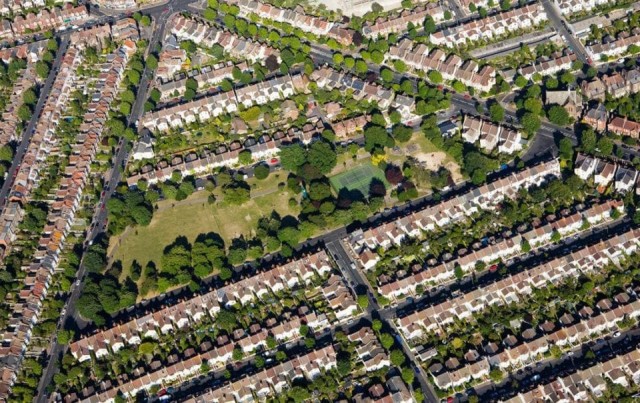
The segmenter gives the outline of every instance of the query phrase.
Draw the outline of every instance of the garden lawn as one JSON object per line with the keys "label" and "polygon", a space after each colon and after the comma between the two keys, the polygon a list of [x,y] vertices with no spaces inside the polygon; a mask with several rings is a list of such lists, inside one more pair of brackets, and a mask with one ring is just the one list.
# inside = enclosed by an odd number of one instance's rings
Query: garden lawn
{"label": "garden lawn", "polygon": [[[282,173],[278,179],[273,173],[266,180],[260,181],[253,178],[248,181],[251,186],[252,199],[241,206],[229,206],[219,201],[212,205],[208,204],[207,200],[209,193],[205,191],[196,192],[187,199],[179,202],[171,200],[160,201],[149,226],[130,228],[118,237],[112,237],[109,252],[113,260],[121,260],[123,264],[123,278],[127,275],[132,261],[137,260],[143,267],[150,261],[159,262],[165,247],[171,244],[178,236],[184,236],[192,243],[199,234],[213,232],[219,234],[229,246],[231,240],[242,235],[250,236],[255,229],[259,218],[275,210],[282,216],[288,215],[297,216],[299,212],[298,207],[290,208],[288,201],[292,196],[287,190],[278,190],[278,183],[284,181]],[[220,188],[213,191],[218,200],[222,200]]]}

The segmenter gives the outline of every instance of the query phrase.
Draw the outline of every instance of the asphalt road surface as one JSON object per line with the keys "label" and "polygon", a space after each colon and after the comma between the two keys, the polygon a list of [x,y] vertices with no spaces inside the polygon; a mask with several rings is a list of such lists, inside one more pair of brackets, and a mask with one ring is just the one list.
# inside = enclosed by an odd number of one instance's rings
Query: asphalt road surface
{"label": "asphalt road surface", "polygon": [[587,64],[592,64],[587,52],[581,42],[571,33],[565,20],[562,16],[558,8],[549,0],[542,0],[542,4],[546,12],[548,18],[551,22],[556,30],[562,37],[576,55],[579,60]]}
{"label": "asphalt road surface", "polygon": [[23,133],[20,143],[17,147],[15,153],[11,166],[8,171],[7,179],[0,190],[0,205],[3,209],[6,204],[7,198],[12,186],[15,176],[33,136],[35,127],[39,119],[46,102],[50,94],[52,87],[69,44],[69,35],[65,35],[60,38],[59,50],[58,50],[48,77],[40,90],[40,95],[32,116],[26,128]]}
{"label": "asphalt road surface", "polygon": [[[105,184],[96,212],[92,221],[92,227],[87,236],[87,244],[92,243],[95,238],[105,231],[107,222],[106,202],[112,195],[121,178],[121,171],[124,167],[128,158],[128,148],[126,139],[122,138],[118,144],[110,172],[105,176],[110,179]],[[36,402],[43,403],[47,400],[46,390],[52,379],[57,369],[57,363],[68,347],[59,343],[54,339],[49,351],[49,360],[40,380]],[[77,312],[76,304],[80,296],[86,271],[82,260],[77,275],[77,280],[65,305],[65,314],[60,317],[60,324],[64,325],[69,318],[80,324],[84,322]],[[152,72],[145,68],[138,89],[138,94],[128,121],[130,125],[138,121],[143,112],[143,107],[149,91],[149,84],[151,80]],[[154,31],[150,45],[151,50],[158,43],[164,30],[168,15],[172,9],[168,8],[160,12],[156,21],[160,23]]]}
{"label": "asphalt road surface", "polygon": [[[114,156],[113,167],[109,175],[109,182],[105,184],[105,190],[93,221],[94,225],[86,238],[90,242],[105,230],[107,214],[104,204],[111,196],[121,176],[121,169],[126,163],[128,155],[126,143],[121,141]],[[354,286],[369,288],[368,283],[357,270],[353,270],[351,260],[338,240],[347,235],[347,228],[340,228],[321,237],[303,244],[302,247],[321,242],[325,243],[328,249],[337,256],[336,260],[348,281]],[[190,0],[173,0],[161,5],[144,9],[144,13],[152,16],[158,25],[153,32],[150,49],[160,40],[170,13],[189,9]],[[536,139],[540,144],[535,147],[543,152],[549,150],[554,143],[557,133],[577,141],[573,131],[544,122]],[[54,342],[51,348],[51,359],[43,374],[38,391],[37,402],[46,402],[45,388],[50,383],[55,372],[57,361],[67,347]],[[130,125],[135,125],[142,115],[152,76],[152,72],[145,70],[141,79],[137,98],[132,108],[132,114],[129,120]],[[75,305],[80,294],[85,273],[85,266],[81,264],[78,274],[79,286],[75,284],[66,306],[66,312],[60,323],[72,318],[77,321],[81,320],[77,314]],[[430,201],[430,196],[407,204],[391,211],[379,214],[372,218],[370,222],[388,219],[411,211],[422,204]],[[464,113],[476,113],[477,100],[458,94],[452,93],[452,105]],[[24,151],[29,143],[31,132],[44,103],[42,96],[15,157],[14,162],[22,159],[20,150]],[[332,63],[332,52],[317,45],[312,45],[312,54],[317,64]],[[61,59],[60,55],[68,44],[68,36],[62,34],[60,51],[56,59],[52,73],[43,87],[43,93],[48,93]],[[415,370],[423,390],[429,401],[437,401],[431,385],[426,380],[426,373],[418,366]],[[122,13],[114,16],[102,16],[98,19],[79,28],[114,20],[126,15]],[[369,313],[373,313],[381,310],[374,298],[370,295]],[[0,193],[0,204],[4,203],[9,187],[8,180]],[[396,74],[397,81],[404,78],[417,79],[409,75]],[[516,119],[515,112],[507,110],[507,118]],[[403,345],[403,349],[413,359],[409,346]],[[583,47],[574,44],[576,53],[581,57],[580,52]],[[547,10],[549,17],[555,22],[557,15]],[[379,72],[379,66],[369,65],[370,70]],[[383,312],[382,319],[389,317],[387,313]],[[457,189],[463,188],[466,184],[461,184]],[[558,23],[565,29],[562,22]]]}

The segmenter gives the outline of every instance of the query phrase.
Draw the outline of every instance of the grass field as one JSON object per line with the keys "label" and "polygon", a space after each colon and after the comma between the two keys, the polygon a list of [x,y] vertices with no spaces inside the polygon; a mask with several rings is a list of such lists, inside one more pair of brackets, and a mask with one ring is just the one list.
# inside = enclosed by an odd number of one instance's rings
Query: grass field
{"label": "grass field", "polygon": [[[208,192],[204,191],[196,192],[187,199],[180,202],[166,200],[158,203],[158,207],[149,226],[130,229],[118,237],[113,237],[109,249],[113,259],[123,261],[123,276],[126,276],[132,261],[136,260],[144,266],[149,261],[159,262],[165,247],[172,243],[178,236],[184,236],[192,243],[199,234],[211,232],[218,233],[228,245],[231,239],[244,235],[251,236],[259,218],[276,210],[281,216],[290,215],[297,216],[299,212],[297,208],[290,208],[288,202],[292,195],[286,190],[278,190],[278,183],[285,180],[282,174],[278,178],[273,174],[263,182],[252,179],[248,181],[252,188],[252,200],[240,206],[228,206],[220,202],[210,206],[207,202]],[[216,189],[213,194],[221,201],[220,190]]]}
{"label": "grass field", "polygon": [[338,192],[343,189],[350,191],[358,190],[366,197],[369,193],[370,186],[372,179],[376,178],[383,182],[387,187],[388,185],[381,169],[377,168],[367,161],[367,162],[357,166],[347,171],[331,177],[330,181],[336,192]]}

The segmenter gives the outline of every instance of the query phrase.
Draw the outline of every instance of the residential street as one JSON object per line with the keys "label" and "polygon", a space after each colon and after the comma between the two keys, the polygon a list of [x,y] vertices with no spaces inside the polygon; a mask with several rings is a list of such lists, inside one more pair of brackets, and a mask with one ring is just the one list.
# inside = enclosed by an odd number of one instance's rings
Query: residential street
{"label": "residential street", "polygon": [[[302,243],[297,249],[303,251],[325,246],[354,294],[367,295],[369,302],[366,312],[357,322],[380,318],[393,332],[397,342],[411,361],[411,366],[428,403],[440,401],[429,379],[430,375],[423,369],[411,348],[396,327],[394,320],[414,311],[450,298],[454,292],[466,292],[497,280],[498,274],[485,271],[476,278],[444,285],[415,299],[409,298],[389,308],[381,307],[375,297],[374,284],[370,284],[342,240],[356,229],[369,227],[407,215],[435,202],[432,196],[428,195],[370,217],[365,223],[338,228]],[[572,238],[543,249],[536,249],[507,265],[512,274],[606,237],[613,233],[621,233],[633,225],[631,219],[625,218],[584,232]],[[7,179],[0,190],[0,206],[6,206],[14,175],[22,160],[69,43],[69,31],[59,35],[60,45],[50,73],[41,89],[41,95],[16,151]],[[131,147],[123,137],[115,149],[106,183],[92,219],[85,245],[90,245],[106,231],[108,216],[106,204],[123,178]],[[578,139],[573,130],[555,125],[545,120],[522,156],[523,162],[532,163],[557,155],[557,141],[564,136],[577,145]],[[159,5],[146,8],[143,12],[153,17],[154,23],[148,49],[153,49],[162,42],[167,22],[174,13],[195,9],[193,0],[170,0]],[[67,325],[83,327],[87,324],[77,311],[77,304],[83,288],[86,275],[86,268],[82,259],[77,274],[77,281],[73,284],[62,315],[58,323],[58,330]],[[61,345],[54,336],[49,351],[49,359],[40,379],[36,403],[45,403],[48,399],[48,391],[61,359],[69,347],[66,343]],[[586,63],[590,61],[583,45],[571,33],[557,7],[548,0],[541,0],[546,12],[556,31],[566,39],[580,60]],[[145,67],[138,86],[136,97],[127,120],[128,126],[137,128],[154,80],[154,71]],[[173,302],[190,292],[186,286],[135,305],[113,317],[112,322],[132,317],[152,307]],[[453,113],[478,115],[478,104],[488,114],[487,101],[442,89],[450,94]],[[184,397],[220,382],[221,372],[216,372],[182,385],[178,390]],[[333,52],[326,46],[311,44],[311,55],[316,67],[333,63]],[[540,375],[554,368],[565,367],[581,356],[550,360],[539,368]],[[472,187],[470,183],[462,182],[440,195],[443,201]],[[121,13],[107,14],[100,10],[98,19],[79,28],[115,20],[127,14]],[[496,387],[479,387],[477,393],[491,396],[502,389],[507,394],[509,386],[506,381]],[[490,174],[491,178],[509,175],[516,170],[513,162]],[[394,73],[394,81],[398,83],[406,79],[416,82],[422,79],[410,73]],[[515,110],[505,107],[505,119],[507,123],[516,125],[519,119]],[[202,281],[202,289],[217,287],[219,279],[209,278]],[[462,19],[464,13],[456,0],[449,0],[456,15]],[[640,152],[628,146],[625,150],[625,159],[640,156]],[[260,263],[265,266],[276,263],[280,256],[266,256]],[[369,62],[368,67],[373,72],[380,74],[380,66]],[[242,175],[253,176],[253,166],[241,170]],[[350,323],[344,327],[355,327],[357,323]],[[609,346],[627,339],[627,335]],[[524,374],[518,380],[523,382]],[[250,358],[245,363],[252,363]]]}
{"label": "residential street", "polygon": [[[108,213],[105,207],[107,201],[112,195],[121,178],[122,171],[128,159],[129,152],[126,140],[121,138],[112,161],[112,167],[108,174],[109,182],[105,183],[105,191],[98,204],[98,208],[92,220],[96,224],[87,235],[86,244],[92,243],[95,238],[105,231]],[[59,343],[54,339],[49,351],[50,358],[39,382],[37,402],[44,403],[47,397],[46,388],[50,384],[57,369],[57,363],[67,349],[69,345]],[[65,324],[71,317],[77,323],[84,322],[77,312],[76,303],[81,294],[86,273],[86,269],[81,260],[77,275],[78,282],[75,283],[65,306],[66,310],[64,315],[59,319],[59,326]],[[152,72],[146,68],[141,78],[136,99],[129,117],[129,124],[134,125],[143,114],[143,107],[149,92],[149,85],[152,79]],[[170,9],[159,13],[160,24],[156,29],[150,42],[152,47],[161,40],[167,19]]]}
{"label": "residential street", "polygon": [[23,132],[22,138],[15,151],[14,157],[10,168],[7,170],[8,174],[7,178],[0,190],[0,206],[4,207],[6,205],[8,194],[12,187],[15,176],[30,143],[34,133],[34,129],[39,119],[54,82],[63,59],[69,45],[69,34],[65,34],[59,37],[60,41],[57,53],[48,77],[40,90],[40,95],[32,116],[28,123],[26,128]]}
{"label": "residential street", "polygon": [[562,36],[563,40],[567,41],[569,45],[580,61],[584,63],[591,64],[592,62],[589,57],[586,50],[582,44],[569,30],[566,21],[560,13],[558,7],[549,0],[542,0],[541,2],[548,16],[557,32]]}

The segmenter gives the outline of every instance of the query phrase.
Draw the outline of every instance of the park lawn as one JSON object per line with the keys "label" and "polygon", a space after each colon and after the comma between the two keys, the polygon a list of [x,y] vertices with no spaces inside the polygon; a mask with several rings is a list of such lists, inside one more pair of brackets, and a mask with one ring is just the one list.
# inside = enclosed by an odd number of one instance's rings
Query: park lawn
{"label": "park lawn", "polygon": [[290,208],[288,201],[292,196],[287,190],[278,190],[278,183],[283,181],[284,175],[281,173],[272,175],[262,182],[252,178],[247,181],[251,187],[252,199],[241,206],[228,206],[222,200],[219,188],[213,192],[219,200],[213,206],[207,203],[208,194],[205,190],[196,192],[187,199],[179,202],[171,200],[160,201],[149,226],[130,228],[118,237],[112,237],[109,251],[112,261],[121,260],[123,264],[122,278],[127,277],[132,260],[136,260],[144,267],[150,260],[158,263],[165,247],[174,242],[177,237],[184,236],[192,243],[200,233],[214,232],[220,235],[228,245],[232,239],[242,235],[251,236],[256,227],[259,218],[276,210],[281,216],[290,215],[297,216],[299,212],[298,207]]}

